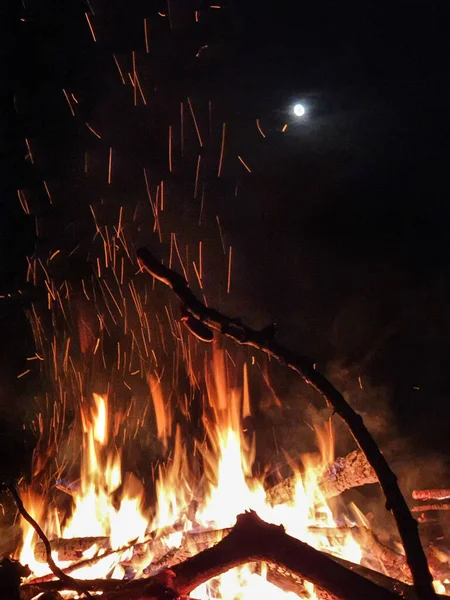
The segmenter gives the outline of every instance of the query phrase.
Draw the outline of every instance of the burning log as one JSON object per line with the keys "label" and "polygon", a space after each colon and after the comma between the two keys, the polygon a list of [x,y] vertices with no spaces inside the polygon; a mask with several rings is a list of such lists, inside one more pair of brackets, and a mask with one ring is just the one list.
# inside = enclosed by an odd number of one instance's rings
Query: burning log
{"label": "burning log", "polygon": [[[52,552],[56,552],[59,561],[75,561],[80,559],[85,551],[95,545],[105,549],[109,548],[110,542],[108,537],[102,536],[95,537],[82,537],[65,539],[61,538],[49,541]],[[34,555],[37,561],[46,562],[46,550],[45,545],[41,542],[36,544],[34,551]]]}
{"label": "burning log", "polygon": [[412,493],[412,498],[416,500],[441,500],[450,499],[450,489],[425,489],[421,490],[414,490]]}
{"label": "burning log", "polygon": [[247,326],[239,319],[231,318],[216,310],[208,307],[195,296],[184,277],[160,263],[148,249],[144,248],[137,251],[139,266],[171,289],[183,304],[183,316],[189,315],[207,327],[233,339],[237,343],[251,346],[278,360],[300,375],[306,382],[314,387],[348,426],[355,440],[375,472],[385,495],[387,508],[391,511],[395,519],[412,575],[417,594],[422,600],[435,599],[436,595],[432,583],[432,579],[425,554],[419,537],[417,521],[413,517],[399,487],[397,479],[364,423],[362,417],[353,410],[339,391],[320,373],[315,368],[315,363],[310,359],[295,354],[276,342],[273,329],[256,330]]}
{"label": "burning log", "polygon": [[346,539],[350,534],[354,541],[356,541],[363,551],[363,557],[360,564],[376,571],[374,564],[382,565],[382,567],[389,576],[394,579],[408,584],[412,582],[411,574],[408,567],[405,556],[382,543],[374,533],[365,527],[342,527],[334,528],[308,527],[308,531],[318,534],[324,535],[331,539]]}
{"label": "burning log", "polygon": [[[118,563],[123,566],[132,566],[135,561],[141,563],[147,555],[151,561],[151,571],[156,571],[162,566],[167,567],[191,557],[198,552],[210,547],[222,539],[231,532],[231,528],[201,531],[184,531],[180,546],[169,549],[167,537],[169,533],[160,537],[137,543],[132,543],[117,549],[109,549],[90,558],[79,560],[61,570],[64,574],[68,575],[82,568],[93,566],[108,556],[125,552],[132,549],[133,553],[131,558]],[[29,582],[30,585],[37,585],[55,580],[55,574],[48,574],[34,579]],[[82,538],[76,538],[65,540],[61,538],[57,540],[59,547],[64,548],[64,542],[79,544],[76,548],[83,546]],[[105,539],[103,538],[84,538],[88,540]],[[85,544],[86,548],[91,548],[92,544]],[[173,534],[173,528],[166,528],[171,529]]]}
{"label": "burning log", "polygon": [[[161,576],[156,576],[123,584],[113,580],[91,581],[82,581],[85,589],[104,592],[103,600],[129,600],[133,598],[156,598],[185,596],[198,586],[236,566],[257,561],[262,561],[278,565],[304,580],[308,580],[327,595],[318,596],[323,599],[340,598],[347,600],[398,600],[399,596],[392,591],[376,584],[338,562],[332,558],[287,535],[282,527],[265,523],[253,511],[238,517],[236,524],[228,535],[214,546],[179,564],[172,567],[169,581],[165,586],[161,586]],[[67,581],[58,581],[36,586],[21,586],[25,593],[37,593],[50,590],[73,589]],[[402,590],[413,591],[403,585]],[[158,595],[154,592],[159,589]]]}
{"label": "burning log", "polygon": [[[378,482],[377,476],[364,455],[360,450],[356,450],[343,457],[339,457],[333,464],[328,466],[321,478],[317,483],[320,490],[326,498],[334,497],[349,489]],[[267,499],[273,505],[292,502],[294,499],[296,480],[295,476],[287,478],[274,486],[267,491]]]}
{"label": "burning log", "polygon": [[446,511],[450,510],[450,503],[444,503],[440,504],[431,504],[416,506],[412,507],[411,511],[415,512],[436,511]]}

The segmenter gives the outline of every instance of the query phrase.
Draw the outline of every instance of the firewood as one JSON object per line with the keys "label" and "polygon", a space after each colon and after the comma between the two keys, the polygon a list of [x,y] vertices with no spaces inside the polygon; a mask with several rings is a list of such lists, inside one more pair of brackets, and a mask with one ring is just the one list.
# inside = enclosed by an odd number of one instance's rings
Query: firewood
{"label": "firewood", "polygon": [[[111,549],[87,559],[83,559],[75,562],[62,570],[67,576],[81,568],[90,567],[96,564],[104,558],[115,554],[119,554],[131,549],[133,550],[132,556],[128,559],[119,563],[123,566],[132,566],[135,561],[141,563],[148,555],[152,569],[156,571],[162,566],[167,567],[191,557],[196,553],[215,544],[231,531],[231,528],[201,531],[184,531],[180,547],[169,549],[167,536],[175,530],[171,526],[151,534],[152,538],[161,532],[163,534],[161,538],[147,540],[143,542],[129,544],[115,550]],[[45,582],[49,582],[55,579],[54,573],[49,574],[29,580],[29,585],[38,585]],[[62,543],[68,541],[61,538],[57,541]],[[79,541],[84,538],[75,538]]]}
{"label": "firewood", "polygon": [[425,489],[421,490],[414,490],[412,493],[412,498],[416,500],[439,500],[450,499],[450,489]]}
{"label": "firewood", "polygon": [[365,527],[339,527],[333,528],[309,527],[308,531],[315,533],[324,535],[331,539],[344,539],[350,534],[362,549],[362,555],[361,564],[374,570],[378,571],[380,567],[392,578],[405,583],[412,583],[411,574],[407,564],[405,556],[382,543],[374,533]]}
{"label": "firewood", "polygon": [[[81,559],[84,552],[90,548],[95,544],[102,548],[109,548],[110,545],[109,538],[104,536],[98,536],[96,537],[80,537],[64,539],[65,538],[58,538],[50,541],[50,544],[52,551],[57,553],[58,559],[60,561],[75,561]],[[46,562],[46,550],[44,545],[42,542],[38,542],[35,547],[34,554],[35,559],[40,562]]]}
{"label": "firewood", "polygon": [[[313,583],[318,589],[328,591],[332,597],[347,600],[398,600],[398,595],[378,585],[340,564],[332,558],[287,535],[283,527],[264,523],[253,511],[239,516],[236,524],[228,535],[214,546],[175,566],[169,570],[174,573],[167,593],[182,596],[187,595],[198,586],[232,568],[244,564],[257,561],[262,561],[281,566],[302,578]],[[145,580],[134,581],[124,584],[111,581],[83,581],[85,589],[104,592],[103,600],[128,600],[134,597],[146,598],[146,592],[156,583],[160,584],[160,578],[151,577]],[[69,589],[66,580],[34,586],[34,591]]]}
{"label": "firewood", "polygon": [[432,504],[415,506],[410,509],[414,512],[438,511],[446,511],[450,510],[450,503],[443,503],[441,504]]}
{"label": "firewood", "polygon": [[[337,496],[346,490],[368,484],[378,483],[377,476],[364,455],[360,450],[356,450],[343,457],[337,458],[334,463],[328,466],[318,482],[318,486],[323,495],[327,498]],[[275,505],[292,502],[294,500],[296,481],[296,477],[292,476],[285,479],[267,490],[267,498],[271,505]]]}
{"label": "firewood", "polygon": [[413,517],[399,486],[396,477],[366,426],[361,416],[353,410],[344,397],[332,384],[328,379],[315,368],[315,361],[290,351],[276,341],[272,332],[268,334],[267,329],[257,330],[247,326],[239,319],[230,317],[212,308],[208,307],[195,296],[184,277],[164,265],[146,248],[142,248],[137,251],[138,262],[141,268],[170,288],[182,303],[184,316],[188,313],[211,329],[241,344],[256,348],[279,361],[302,377],[305,382],[313,386],[347,425],[355,440],[375,472],[385,495],[387,508],[394,516],[412,575],[417,594],[421,600],[431,600],[436,598],[431,575],[419,535],[417,522]]}
{"label": "firewood", "polygon": [[[408,584],[412,583],[411,574],[404,555],[382,543],[374,533],[365,527],[344,527],[328,528],[311,526],[307,530],[313,533],[324,535],[332,539],[344,539],[350,534],[362,549],[363,555],[361,565],[355,566],[351,563],[353,569],[368,567],[363,575],[375,581],[380,568],[388,575],[389,579]],[[193,556],[197,553],[212,546],[229,533],[232,529],[222,529],[196,533],[186,532],[179,547],[171,550],[164,555],[153,560],[151,566],[154,571],[162,567],[171,568],[175,565]],[[434,579],[443,579],[448,576],[447,563],[441,563],[434,552],[430,547],[427,551],[427,556]],[[274,575],[276,569],[269,565],[268,570]],[[331,555],[336,561],[340,559]],[[369,577],[368,573],[373,573]]]}

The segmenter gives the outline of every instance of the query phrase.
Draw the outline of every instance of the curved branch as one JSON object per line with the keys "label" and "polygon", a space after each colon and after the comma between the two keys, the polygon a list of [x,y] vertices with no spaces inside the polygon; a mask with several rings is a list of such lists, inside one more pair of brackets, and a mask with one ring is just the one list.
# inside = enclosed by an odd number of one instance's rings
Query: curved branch
{"label": "curved branch", "polygon": [[61,569],[57,566],[53,559],[50,543],[47,537],[40,526],[30,514],[28,513],[16,488],[13,484],[8,484],[7,489],[11,494],[21,515],[33,528],[41,539],[45,547],[46,553],[46,560],[53,574],[61,580],[66,585],[89,598],[93,597],[83,586],[79,581],[69,576]]}
{"label": "curved branch", "polygon": [[205,306],[193,293],[184,277],[165,266],[147,249],[143,248],[136,252],[140,266],[151,275],[172,289],[183,305],[184,314],[188,313],[192,320],[198,320],[200,324],[231,338],[237,343],[254,347],[281,362],[300,375],[306,382],[314,387],[348,426],[357,444],[364,453],[377,476],[386,498],[386,507],[393,513],[404,548],[407,561],[418,597],[423,600],[430,600],[436,598],[426,557],[420,541],[417,522],[413,517],[401,492],[396,477],[364,423],[362,417],[351,408],[342,395],[322,374],[315,370],[313,361],[287,349],[273,339],[273,333],[270,329],[256,330],[245,325],[239,319],[231,318],[215,310]]}

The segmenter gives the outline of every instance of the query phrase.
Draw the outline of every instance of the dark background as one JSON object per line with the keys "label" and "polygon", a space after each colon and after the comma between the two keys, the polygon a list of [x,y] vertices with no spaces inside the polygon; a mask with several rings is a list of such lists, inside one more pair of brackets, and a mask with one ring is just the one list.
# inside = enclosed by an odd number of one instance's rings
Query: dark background
{"label": "dark background", "polygon": [[[45,259],[58,248],[61,252],[59,279],[78,280],[91,266],[92,219],[89,204],[104,202],[115,209],[123,203],[130,221],[136,204],[146,199],[141,169],[146,165],[155,183],[165,178],[169,196],[163,227],[193,246],[203,239],[207,252],[204,286],[216,306],[258,326],[277,320],[280,340],[315,359],[356,406],[392,438],[409,440],[404,445],[417,461],[424,451],[449,458],[450,378],[448,340],[450,331],[449,288],[448,201],[449,5],[445,2],[282,2],[224,1],[220,9],[196,0],[172,1],[172,29],[168,26],[167,3],[137,0],[100,2],[33,0],[21,3],[8,0],[1,7],[1,132],[0,287],[5,296],[0,303],[0,397],[4,413],[18,420],[29,417],[27,405],[39,386],[38,374],[16,379],[30,365],[24,359],[35,351],[24,309],[33,301],[45,306],[45,296],[25,282],[28,255]],[[206,143],[201,151],[206,197],[203,223],[199,227],[200,196],[192,194],[198,150],[186,98],[191,97]],[[186,145],[183,161],[176,141],[174,173],[167,173],[167,128],[177,120],[180,100],[185,103]],[[132,70],[131,52],[135,50],[147,101],[134,107],[132,87],[121,85],[113,52],[125,70]],[[231,294],[226,294],[226,257],[222,257],[217,214],[228,245],[234,246]],[[136,230],[135,246],[148,243],[164,256],[167,251],[167,237],[161,249],[148,221]],[[216,177],[223,120],[228,124],[222,178]],[[114,147],[114,189],[105,185],[108,149]],[[309,108],[305,120],[296,120],[289,110],[297,98]],[[32,215],[24,215],[15,190],[26,189]],[[77,114],[73,118],[62,89],[78,97]],[[289,407],[295,390],[274,378]],[[150,23],[150,54],[145,53],[143,18]],[[84,14],[91,11],[98,42],[94,43]],[[86,150],[92,158],[89,178],[82,172]],[[92,135],[85,123],[101,131],[102,141]],[[41,181],[47,181],[53,200],[51,206]],[[250,175],[236,158],[239,154],[252,169]],[[24,139],[30,142],[34,159],[32,164]],[[193,10],[199,10],[199,23],[193,23]],[[257,131],[256,118],[267,137]]]}

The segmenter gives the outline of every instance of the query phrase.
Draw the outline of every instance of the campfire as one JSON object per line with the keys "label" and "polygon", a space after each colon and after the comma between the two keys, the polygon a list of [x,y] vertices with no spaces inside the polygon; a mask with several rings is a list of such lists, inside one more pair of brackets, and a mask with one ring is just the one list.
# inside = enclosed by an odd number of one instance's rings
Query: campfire
{"label": "campfire", "polygon": [[[140,267],[170,287],[184,303],[182,320],[191,333],[205,342],[214,339],[213,330],[280,359],[318,389],[338,414],[347,422],[359,447],[345,456],[335,457],[331,420],[316,430],[317,447],[290,467],[293,474],[274,485],[267,485],[264,475],[254,475],[255,434],[247,431],[245,424],[251,413],[246,365],[241,371],[216,344],[206,350],[202,385],[205,391],[199,436],[192,440],[183,439],[159,380],[150,376],[148,383],[156,420],[158,438],[169,459],[154,467],[154,500],[150,502],[142,481],[133,473],[124,473],[121,452],[125,438],[137,433],[126,428],[126,415],[114,411],[107,396],[95,394],[80,404],[78,446],[82,447],[79,471],[57,481],[55,494],[23,482],[18,486],[7,483],[21,514],[22,541],[14,563],[22,580],[20,594],[22,599],[97,596],[110,600],[137,598],[249,599],[256,598],[396,598],[433,597],[432,587],[427,593],[429,564],[435,589],[445,594],[446,558],[427,550],[428,565],[421,549],[412,518],[389,467],[358,415],[352,411],[340,394],[304,359],[293,356],[273,341],[273,332],[254,330],[207,307],[196,298],[181,276],[159,263],[147,250],[139,253]],[[357,506],[340,503],[331,509],[328,500],[351,488],[380,482],[398,525],[405,552],[397,545],[386,545],[371,531],[370,524]],[[435,491],[416,492],[417,499],[443,498]]]}

